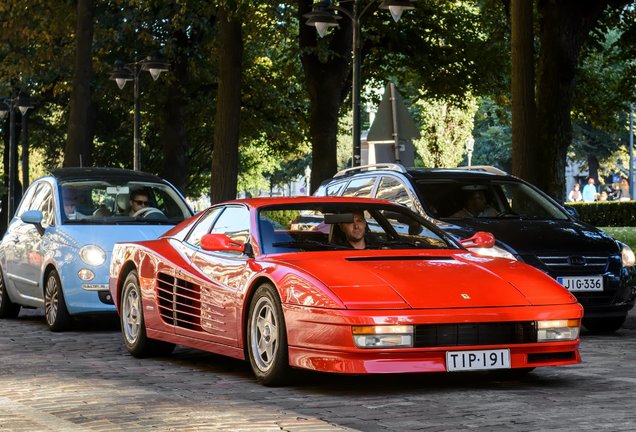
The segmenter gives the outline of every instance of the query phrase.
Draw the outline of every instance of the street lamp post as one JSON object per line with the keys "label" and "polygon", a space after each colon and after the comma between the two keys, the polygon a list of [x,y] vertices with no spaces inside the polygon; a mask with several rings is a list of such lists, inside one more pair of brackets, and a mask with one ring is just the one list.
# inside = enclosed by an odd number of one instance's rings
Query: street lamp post
{"label": "street lamp post", "polygon": [[9,113],[9,134],[8,169],[7,177],[8,181],[7,208],[7,228],[13,216],[15,209],[15,194],[16,196],[15,183],[17,180],[17,149],[15,137],[15,110],[18,109],[23,117],[23,122],[26,113],[32,106],[30,98],[27,94],[20,93],[17,97],[10,98],[6,97],[0,98],[0,119],[3,119]]}
{"label": "street lamp post", "polygon": [[634,186],[635,181],[634,176],[634,135],[633,120],[634,108],[633,104],[630,104],[629,123],[629,189],[629,194],[631,199],[636,199],[636,196]]}
{"label": "street lamp post", "polygon": [[141,71],[145,70],[149,72],[155,82],[162,72],[168,71],[170,64],[163,61],[163,58],[159,55],[154,55],[142,60],[129,63],[125,63],[118,60],[115,62],[113,71],[111,72],[110,79],[115,81],[119,88],[123,89],[127,81],[133,81],[134,106],[133,147],[133,168],[136,172],[141,169],[141,127],[140,104],[140,97],[139,76]]}
{"label": "street lamp post", "polygon": [[470,169],[472,162],[472,156],[474,149],[474,145],[475,141],[473,137],[469,137],[466,143],[467,157],[467,164]]}
{"label": "street lamp post", "polygon": [[[361,162],[361,121],[360,114],[361,70],[360,19],[370,8],[375,2],[371,0],[362,8],[364,0],[352,0],[352,12],[335,4],[330,0],[324,0],[314,4],[312,11],[303,16],[307,18],[306,25],[315,26],[319,37],[324,37],[330,27],[338,27],[338,20],[342,18],[333,11],[337,11],[348,17],[352,22],[352,110],[353,122],[352,129],[353,151],[352,166],[359,166]],[[379,7],[389,10],[395,22],[399,21],[403,11],[415,9],[412,0],[383,0]]]}

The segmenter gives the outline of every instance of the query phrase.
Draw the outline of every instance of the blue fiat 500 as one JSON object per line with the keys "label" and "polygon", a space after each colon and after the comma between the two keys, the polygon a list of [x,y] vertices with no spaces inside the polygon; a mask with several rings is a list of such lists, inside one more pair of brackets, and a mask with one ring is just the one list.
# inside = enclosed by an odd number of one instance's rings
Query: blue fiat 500
{"label": "blue fiat 500", "polygon": [[108,288],[109,262],[114,243],[118,241],[132,241],[156,238],[170,228],[193,214],[183,196],[168,182],[156,176],[137,171],[108,168],[60,168],[50,170],[50,174],[33,182],[26,191],[0,244],[0,318],[15,318],[22,307],[33,308],[43,307],[48,326],[54,332],[69,328],[75,315],[98,313],[116,313]]}

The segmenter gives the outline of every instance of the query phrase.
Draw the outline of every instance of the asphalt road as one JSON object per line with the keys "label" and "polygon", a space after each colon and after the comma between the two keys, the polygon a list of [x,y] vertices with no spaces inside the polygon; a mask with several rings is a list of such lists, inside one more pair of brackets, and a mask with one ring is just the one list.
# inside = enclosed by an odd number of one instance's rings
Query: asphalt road
{"label": "asphalt road", "polygon": [[39,310],[23,312],[17,320],[0,320],[0,431],[206,431],[425,431],[636,431],[636,314],[632,313],[624,329],[613,335],[583,335],[581,346],[583,363],[575,366],[538,369],[523,379],[503,380],[480,374],[425,374],[402,376],[348,377],[309,373],[302,373],[293,387],[269,388],[256,384],[246,363],[180,347],[169,357],[139,360],[128,355],[123,346],[117,323],[112,320],[86,321],[69,333],[50,333]]}

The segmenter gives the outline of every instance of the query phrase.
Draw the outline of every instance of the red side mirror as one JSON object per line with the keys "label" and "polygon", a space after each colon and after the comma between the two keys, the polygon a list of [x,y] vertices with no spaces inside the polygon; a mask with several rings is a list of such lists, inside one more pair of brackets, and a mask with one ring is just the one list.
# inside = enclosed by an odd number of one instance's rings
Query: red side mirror
{"label": "red side mirror", "polygon": [[210,251],[221,251],[244,252],[244,244],[240,242],[234,241],[224,234],[205,234],[201,239],[201,246],[203,250]]}
{"label": "red side mirror", "polygon": [[471,237],[466,239],[460,240],[460,244],[465,247],[468,248],[480,247],[485,248],[492,248],[495,244],[495,238],[493,234],[489,232],[480,231],[476,233]]}

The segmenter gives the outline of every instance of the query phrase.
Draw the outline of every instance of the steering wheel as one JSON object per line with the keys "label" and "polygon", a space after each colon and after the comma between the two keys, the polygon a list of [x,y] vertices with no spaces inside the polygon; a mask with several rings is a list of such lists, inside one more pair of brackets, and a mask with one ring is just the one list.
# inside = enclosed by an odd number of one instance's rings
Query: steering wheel
{"label": "steering wheel", "polygon": [[136,217],[147,218],[151,215],[153,215],[165,217],[165,214],[160,210],[156,208],[152,207],[144,207],[137,211],[132,215],[132,217]]}

